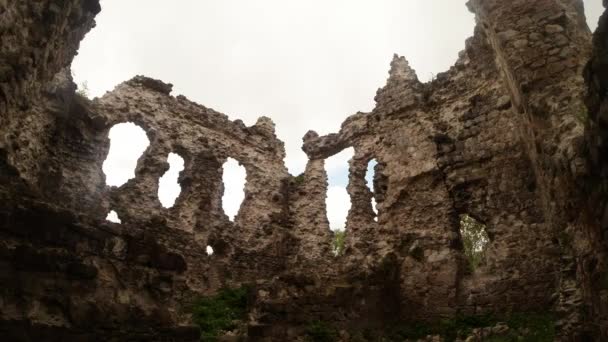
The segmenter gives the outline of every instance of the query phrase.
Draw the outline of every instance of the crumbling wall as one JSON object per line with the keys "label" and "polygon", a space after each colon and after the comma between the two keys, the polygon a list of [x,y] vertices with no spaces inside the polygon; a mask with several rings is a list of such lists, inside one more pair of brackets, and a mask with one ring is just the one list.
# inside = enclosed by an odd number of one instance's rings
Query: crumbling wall
{"label": "crumbling wall", "polygon": [[1,39],[0,63],[2,67],[0,74],[0,121],[0,148],[10,163],[18,169],[21,177],[27,180],[33,186],[39,189],[45,188],[50,176],[59,171],[47,164],[47,159],[53,152],[53,141],[49,140],[61,117],[68,115],[68,110],[75,87],[70,81],[68,89],[52,83],[53,79],[71,78],[68,74],[60,74],[61,70],[69,67],[83,37],[94,25],[94,16],[101,10],[98,1],[14,1],[0,1],[0,25]]}
{"label": "crumbling wall", "polygon": [[[197,329],[190,327],[189,303],[199,296],[211,294],[224,286],[253,285],[248,325],[251,339],[291,340],[302,335],[305,324],[323,318],[344,329],[381,329],[402,322],[437,321],[455,316],[493,313],[499,316],[522,311],[557,312],[559,339],[577,339],[606,337],[604,235],[600,229],[605,220],[603,96],[603,24],[595,35],[595,54],[586,71],[588,85],[583,81],[583,68],[591,56],[590,33],[584,23],[580,0],[491,1],[473,0],[468,3],[479,23],[453,68],[423,85],[403,57],[394,56],[387,83],[376,95],[376,109],[347,118],[338,133],[320,136],[312,130],[303,137],[303,149],[310,159],[303,175],[294,178],[286,171],[284,145],[276,136],[271,119],[262,117],[251,127],[180,96],[171,96],[172,85],[139,75],[92,101],[76,95],[68,67],[81,38],[94,24],[97,1],[0,2],[0,21],[3,30],[0,60],[2,98],[0,102],[0,264],[1,268],[0,330],[18,340],[45,334],[61,340],[79,337],[197,339]],[[132,122],[143,128],[151,144],[138,161],[134,179],[119,187],[107,187],[101,167],[109,149],[108,132],[115,124]],[[345,249],[341,255],[334,255],[325,202],[327,187],[326,159],[352,146],[347,190],[353,203],[347,218]],[[239,161],[247,171],[245,199],[233,223],[222,210],[222,166],[229,156]],[[459,229],[459,216],[467,214],[485,224],[490,240],[482,267],[474,271],[468,270]],[[158,198],[159,178],[168,170],[167,154],[178,153],[186,162],[178,180],[182,191],[172,208],[163,208]],[[366,186],[365,175],[370,160],[377,160],[373,192]],[[121,224],[105,222],[108,211],[117,211]],[[582,102],[587,88],[588,112]],[[377,217],[372,208],[372,197],[377,203]],[[207,256],[206,247],[211,246],[215,253]]]}
{"label": "crumbling wall", "polygon": [[588,117],[583,101],[585,88],[582,71],[590,56],[589,31],[584,21],[582,1],[537,1],[533,2],[517,1],[507,5],[493,1],[472,1],[471,6],[475,8],[478,18],[488,35],[496,53],[496,61],[502,73],[503,82],[510,92],[515,111],[522,119],[521,136],[526,145],[526,152],[531,160],[539,191],[545,224],[549,228],[562,256],[559,274],[559,296],[556,305],[562,319],[561,323],[562,333],[582,339],[588,334],[584,331],[598,329],[591,321],[592,314],[589,310],[590,299],[583,288],[583,256],[591,250],[597,250],[595,233],[596,223],[589,219],[587,197],[582,185],[589,171],[585,153],[583,129]]}
{"label": "crumbling wall", "polygon": [[587,218],[590,223],[591,230],[587,232],[587,238],[590,242],[592,248],[577,248],[577,268],[578,278],[582,285],[588,320],[600,328],[602,338],[608,338],[608,328],[605,308],[608,304],[608,265],[606,261],[608,237],[606,233],[608,229],[608,185],[606,181],[608,177],[608,121],[606,101],[606,87],[608,59],[606,37],[608,37],[608,15],[606,11],[600,19],[599,25],[593,37],[593,54],[585,70],[585,79],[588,87],[585,100],[588,110],[588,118],[585,129],[586,151],[588,158],[589,176],[581,182],[587,198]]}

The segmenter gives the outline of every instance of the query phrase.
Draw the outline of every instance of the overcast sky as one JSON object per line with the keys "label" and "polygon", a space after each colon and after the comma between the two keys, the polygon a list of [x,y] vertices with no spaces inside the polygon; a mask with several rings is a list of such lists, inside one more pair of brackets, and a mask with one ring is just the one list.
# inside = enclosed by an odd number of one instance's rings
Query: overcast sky
{"label": "overcast sky", "polygon": [[[307,156],[301,151],[302,137],[310,128],[321,134],[337,132],[344,119],[358,111],[372,111],[376,89],[384,85],[393,53],[406,56],[422,81],[427,81],[434,74],[447,70],[455,61],[466,40],[473,33],[474,17],[466,8],[464,0],[176,0],[101,0],[102,11],[97,18],[97,27],[87,35],[73,64],[73,72],[77,83],[87,82],[91,96],[101,96],[119,83],[141,74],[175,84],[173,95],[183,94],[190,99],[252,125],[260,115],[270,116],[277,125],[277,135],[286,143],[287,155],[285,162],[292,174],[300,174],[304,169]],[[113,133],[112,142],[122,141],[110,150],[110,160],[104,167],[109,184],[120,184],[133,175],[133,165],[127,161],[129,153],[139,156],[147,143],[145,137],[123,131]],[[341,228],[348,207],[348,197],[345,193],[347,162],[352,153],[348,151],[328,160],[330,179],[329,218],[334,228]],[[588,20],[593,29],[602,10],[601,0],[586,0]],[[226,187],[234,186],[232,202],[240,202],[242,182],[233,179],[239,172],[228,171]],[[174,180],[164,182],[170,189],[160,194],[168,204],[179,190]],[[179,170],[178,164],[173,169],[175,176]]]}

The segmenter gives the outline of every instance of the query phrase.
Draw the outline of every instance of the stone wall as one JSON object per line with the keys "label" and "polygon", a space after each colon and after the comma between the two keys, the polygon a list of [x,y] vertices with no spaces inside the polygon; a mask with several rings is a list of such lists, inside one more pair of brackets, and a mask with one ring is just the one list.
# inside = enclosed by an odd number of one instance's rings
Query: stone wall
{"label": "stone wall", "polygon": [[[98,99],[90,100],[76,94],[68,67],[85,33],[92,28],[100,5],[94,0],[20,2],[0,0],[0,90],[0,289],[0,331],[15,340],[29,340],[47,336],[59,340],[133,339],[138,340],[198,340],[198,332],[190,320],[190,305],[196,298],[214,293],[220,288],[247,284],[252,287],[247,324],[251,340],[293,340],[301,336],[307,323],[326,319],[342,329],[381,329],[404,322],[431,322],[465,315],[555,312],[559,340],[607,339],[605,238],[606,219],[604,90],[606,22],[604,17],[592,44],[580,0],[470,0],[478,25],[452,69],[422,84],[404,57],[394,56],[386,86],[376,92],[376,109],[348,117],[338,133],[320,136],[312,130],[303,137],[303,149],[310,159],[303,176],[291,177],[284,164],[284,145],[276,136],[271,119],[262,117],[251,127],[171,92],[173,85],[139,75]],[[102,164],[109,151],[109,129],[121,122],[133,122],[144,129],[151,144],[138,161],[134,179],[119,187],[106,187]],[[349,163],[349,193],[352,205],[348,215],[344,254],[334,256],[325,203],[327,188],[326,159],[351,146],[355,152]],[[233,223],[222,210],[222,166],[229,157],[237,160],[247,169],[245,199]],[[483,265],[473,272],[468,269],[459,228],[460,215],[468,215],[485,224],[490,240]],[[178,180],[182,190],[173,208],[162,208],[158,198],[158,179],[168,170],[167,154],[178,153],[186,162]],[[364,181],[368,162],[377,160],[373,194]],[[121,224],[104,221],[110,209],[118,212]],[[377,217],[372,208],[372,197],[379,204]],[[207,256],[206,247],[211,245],[216,253]]]}

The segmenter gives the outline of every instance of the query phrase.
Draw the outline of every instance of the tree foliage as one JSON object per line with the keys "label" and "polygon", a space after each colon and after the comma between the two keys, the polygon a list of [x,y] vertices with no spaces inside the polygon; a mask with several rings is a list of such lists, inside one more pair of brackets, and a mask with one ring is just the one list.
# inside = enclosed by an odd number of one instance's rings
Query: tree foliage
{"label": "tree foliage", "polygon": [[470,216],[465,214],[460,216],[460,231],[463,243],[464,251],[469,263],[471,270],[474,270],[482,263],[488,242],[490,241],[484,225]]}
{"label": "tree foliage", "polygon": [[86,98],[89,98],[89,90],[88,83],[89,82],[85,81],[80,84],[79,84],[77,89],[76,92],[80,95]]}
{"label": "tree foliage", "polygon": [[346,231],[335,231],[334,234],[333,247],[333,251],[336,256],[338,256],[342,254],[344,250],[345,232]]}

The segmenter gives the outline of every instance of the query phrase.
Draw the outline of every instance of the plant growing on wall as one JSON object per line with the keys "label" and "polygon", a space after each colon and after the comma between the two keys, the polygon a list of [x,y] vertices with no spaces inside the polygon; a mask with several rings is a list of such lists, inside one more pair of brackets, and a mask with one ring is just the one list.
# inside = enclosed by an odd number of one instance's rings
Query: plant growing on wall
{"label": "plant growing on wall", "polygon": [[346,231],[334,231],[333,247],[333,251],[336,256],[338,256],[342,254],[344,250],[345,232]]}
{"label": "plant growing on wall", "polygon": [[237,328],[239,320],[243,320],[246,316],[248,288],[242,287],[235,289],[225,288],[219,291],[217,295],[209,297],[203,297],[196,301],[193,308],[193,322],[201,328],[201,341],[214,341],[221,336],[223,332],[231,331]]}
{"label": "plant growing on wall", "polygon": [[487,245],[490,240],[484,225],[470,216],[465,214],[460,216],[460,229],[465,255],[467,257],[471,271],[474,271],[482,263]]}

